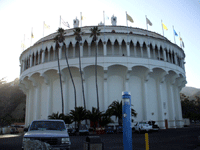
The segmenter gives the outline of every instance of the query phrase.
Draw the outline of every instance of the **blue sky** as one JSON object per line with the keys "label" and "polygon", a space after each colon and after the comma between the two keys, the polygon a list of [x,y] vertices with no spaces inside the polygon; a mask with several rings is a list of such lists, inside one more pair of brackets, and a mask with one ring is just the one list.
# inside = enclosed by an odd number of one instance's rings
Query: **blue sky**
{"label": "blue sky", "polygon": [[[0,26],[0,39],[1,43],[0,50],[1,53],[0,58],[0,79],[7,76],[7,81],[11,81],[20,76],[19,58],[21,51],[22,53],[21,43],[24,39],[24,33],[25,35],[25,41],[26,47],[29,47],[31,43],[31,29],[33,28],[34,39],[32,41],[32,45],[43,36],[43,22],[50,26],[50,30],[45,30],[44,34],[47,35],[55,32],[59,26],[60,14],[64,20],[69,22],[71,28],[73,25],[73,19],[80,18],[80,11],[85,18],[82,23],[82,26],[96,25],[102,21],[103,21],[103,10],[107,16],[110,17],[114,14],[117,18],[117,25],[126,25],[126,18],[125,11],[133,18],[134,23],[128,23],[128,26],[136,27],[146,29],[146,25],[145,14],[154,25],[147,28],[151,31],[162,34],[161,19],[168,29],[169,30],[164,32],[164,36],[174,43],[173,26],[177,33],[180,33],[185,45],[184,51],[186,55],[185,62],[186,62],[185,66],[187,83],[186,86],[200,88],[200,71],[199,67],[200,63],[200,7],[200,2],[196,0],[183,1],[179,0],[158,0],[160,1],[152,0],[107,0],[69,0],[56,0],[58,1],[48,0],[0,0],[0,17],[1,21]],[[105,25],[111,25],[111,21],[107,20]],[[176,43],[180,46],[178,37],[176,37]],[[68,29],[66,27],[62,26],[64,29]]]}

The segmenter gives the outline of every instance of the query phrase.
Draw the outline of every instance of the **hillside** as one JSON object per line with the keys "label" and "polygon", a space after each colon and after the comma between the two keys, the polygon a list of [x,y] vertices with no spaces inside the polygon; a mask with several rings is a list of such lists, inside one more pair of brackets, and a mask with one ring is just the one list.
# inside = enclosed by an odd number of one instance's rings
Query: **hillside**
{"label": "hillside", "polygon": [[191,100],[195,100],[195,96],[196,96],[200,97],[200,89],[192,87],[184,87],[181,91],[180,93],[182,93],[187,96],[189,96],[190,101]]}

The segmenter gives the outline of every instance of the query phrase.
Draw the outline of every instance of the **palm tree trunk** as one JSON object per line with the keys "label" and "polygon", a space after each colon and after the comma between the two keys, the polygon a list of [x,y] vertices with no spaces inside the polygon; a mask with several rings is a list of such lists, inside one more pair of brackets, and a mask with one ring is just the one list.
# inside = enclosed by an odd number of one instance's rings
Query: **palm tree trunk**
{"label": "palm tree trunk", "polygon": [[[68,68],[68,69],[72,83],[72,84],[74,88],[74,92],[75,104],[75,109],[77,106],[76,93],[76,89],[72,75],[68,61],[66,50],[65,48],[65,57]],[[75,130],[76,128],[76,120],[75,122]]]}
{"label": "palm tree trunk", "polygon": [[64,115],[64,108],[63,95],[62,83],[61,76],[60,67],[59,56],[58,51],[60,50],[57,49],[58,65],[59,74],[60,82],[61,93],[62,107],[62,112]]}
{"label": "palm tree trunk", "polygon": [[[85,111],[86,109],[85,96],[84,91],[83,78],[82,73],[81,64],[80,51],[80,41],[79,44],[79,70],[81,78],[82,86],[82,91],[84,106]],[[87,125],[87,118],[85,121]]]}
{"label": "palm tree trunk", "polygon": [[[95,41],[96,45],[95,58],[95,77],[96,87],[97,101],[97,110],[99,114],[99,102],[98,89],[97,76],[97,41]],[[98,122],[98,128],[99,126],[99,120]]]}

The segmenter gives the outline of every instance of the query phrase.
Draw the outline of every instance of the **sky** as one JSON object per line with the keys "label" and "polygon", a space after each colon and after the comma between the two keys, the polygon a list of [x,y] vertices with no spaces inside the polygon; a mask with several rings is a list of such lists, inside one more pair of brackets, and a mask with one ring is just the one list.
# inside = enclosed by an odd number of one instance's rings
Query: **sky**
{"label": "sky", "polygon": [[[164,32],[164,36],[174,43],[173,26],[175,30],[182,38],[185,46],[184,51],[186,55],[185,60],[185,67],[187,84],[185,85],[191,87],[200,88],[200,29],[200,1],[196,0],[150,0],[55,0],[0,0],[0,21],[1,19],[0,28],[0,79],[6,77],[7,82],[13,81],[16,78],[20,78],[20,68],[19,57],[23,50],[20,44],[24,41],[26,48],[33,44],[43,37],[43,23],[49,25],[50,29],[44,31],[44,37],[56,31],[60,25],[60,15],[64,21],[69,23],[70,27],[73,28],[73,20],[77,17],[80,21],[80,12],[84,18],[82,22],[82,26],[88,26],[97,25],[102,21],[103,23],[103,10],[110,19],[113,14],[117,17],[117,25],[126,26],[126,11],[133,19],[135,23],[128,22],[128,26],[146,29],[146,23],[145,14],[150,21],[151,21],[153,25],[148,27],[148,30],[163,35],[161,21],[167,26],[168,30]],[[111,20],[106,20],[105,25],[111,25]],[[176,37],[176,44],[180,46],[180,42],[178,37]],[[33,32],[34,37],[31,41],[31,32]],[[67,29],[67,27],[62,25],[62,28]]]}

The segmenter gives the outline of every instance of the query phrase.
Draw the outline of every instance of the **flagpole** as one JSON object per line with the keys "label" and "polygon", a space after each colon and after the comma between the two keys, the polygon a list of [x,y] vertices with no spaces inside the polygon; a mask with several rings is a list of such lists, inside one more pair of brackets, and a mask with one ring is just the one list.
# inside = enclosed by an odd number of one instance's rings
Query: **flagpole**
{"label": "flagpole", "polygon": [[179,34],[180,46],[182,49],[181,42],[181,36],[179,31]]}
{"label": "flagpole", "polygon": [[105,41],[105,11],[103,11],[103,15],[104,27],[104,43]]}
{"label": "flagpole", "polygon": [[45,22],[43,22],[43,38],[44,36],[44,26]]}
{"label": "flagpole", "polygon": [[60,16],[60,29],[61,27],[61,14]]}
{"label": "flagpole", "polygon": [[80,16],[81,26],[79,27],[82,27],[82,12],[80,12]]}
{"label": "flagpole", "polygon": [[31,38],[30,47],[32,43],[32,36],[33,32],[33,28],[32,26],[31,34]]}
{"label": "flagpole", "polygon": [[23,50],[24,52],[25,42],[25,33],[24,35],[24,43]]}
{"label": "flagpole", "polygon": [[128,41],[128,27],[127,14],[127,10],[126,12],[126,18],[127,30],[127,43]]}
{"label": "flagpole", "polygon": [[174,41],[176,45],[175,35],[174,28],[174,27],[173,25],[173,29]]}
{"label": "flagpole", "polygon": [[163,32],[163,37],[164,35],[164,31],[162,21],[161,19],[162,30]]}

